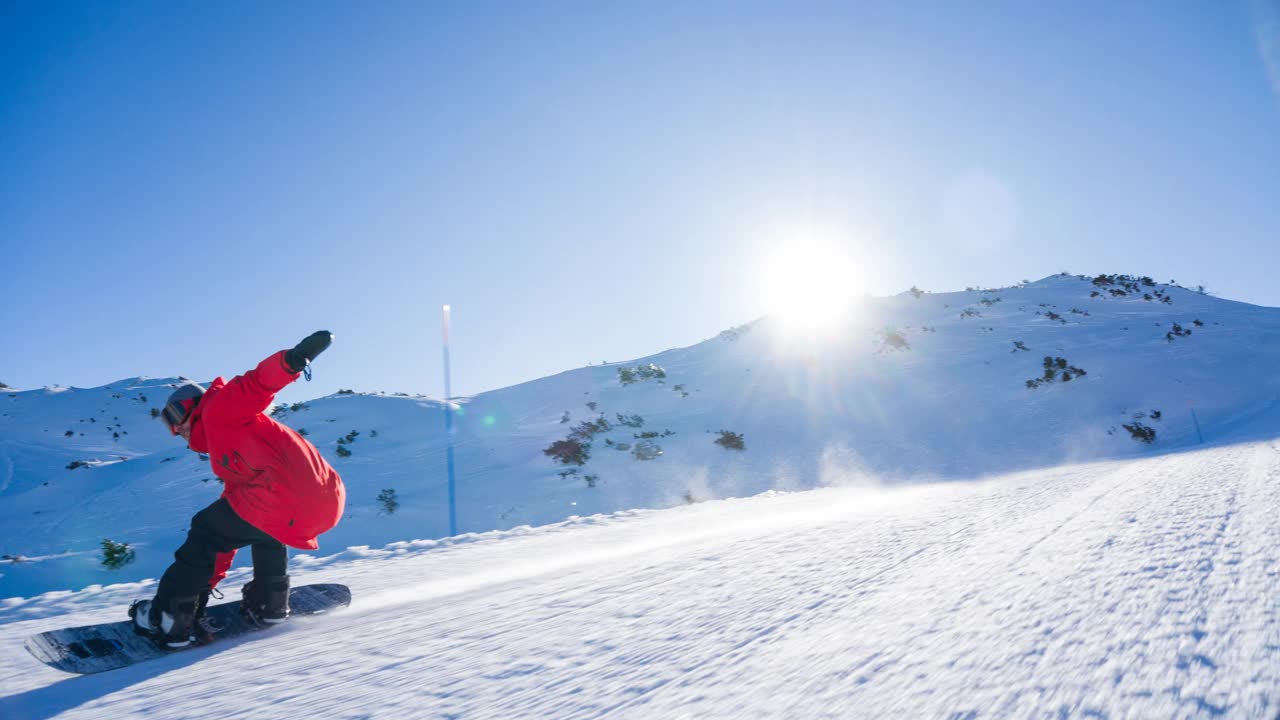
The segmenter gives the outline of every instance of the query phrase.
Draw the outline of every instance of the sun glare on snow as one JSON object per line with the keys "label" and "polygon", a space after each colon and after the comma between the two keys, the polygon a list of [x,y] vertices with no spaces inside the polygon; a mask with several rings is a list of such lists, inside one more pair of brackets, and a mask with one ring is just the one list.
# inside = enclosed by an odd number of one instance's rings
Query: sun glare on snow
{"label": "sun glare on snow", "polygon": [[767,313],[781,321],[788,329],[812,332],[833,329],[845,317],[855,293],[860,290],[859,273],[853,260],[846,251],[835,244],[811,243],[786,243],[765,256],[760,266],[760,288]]}

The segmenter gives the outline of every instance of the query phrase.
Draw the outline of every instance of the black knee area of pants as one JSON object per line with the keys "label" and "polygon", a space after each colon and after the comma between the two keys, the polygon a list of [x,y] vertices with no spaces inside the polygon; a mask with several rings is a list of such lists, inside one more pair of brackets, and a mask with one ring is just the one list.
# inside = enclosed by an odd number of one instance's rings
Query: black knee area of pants
{"label": "black knee area of pants", "polygon": [[207,586],[214,571],[217,554],[225,544],[224,539],[214,529],[209,516],[213,505],[199,512],[194,516],[186,540],[174,553],[174,562],[162,576],[156,596],[157,602],[161,604],[173,598],[195,595]]}
{"label": "black knee area of pants", "polygon": [[247,522],[234,511],[226,499],[222,498],[197,513],[193,518],[186,540],[174,554],[175,561],[163,575],[157,593],[158,600],[195,595],[206,589],[214,571],[217,555],[249,545],[253,546],[255,573],[266,576],[285,575],[287,565],[287,550],[284,545]]}

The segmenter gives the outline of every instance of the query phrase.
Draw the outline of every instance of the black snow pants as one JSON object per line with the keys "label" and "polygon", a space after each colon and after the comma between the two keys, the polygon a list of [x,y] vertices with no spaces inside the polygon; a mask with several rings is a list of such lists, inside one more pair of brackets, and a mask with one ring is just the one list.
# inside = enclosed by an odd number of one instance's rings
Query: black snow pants
{"label": "black snow pants", "polygon": [[220,499],[193,516],[187,539],[174,555],[175,561],[165,572],[160,581],[155,600],[162,607],[172,599],[193,597],[209,589],[209,584],[214,574],[217,555],[251,545],[255,577],[261,578],[286,575],[288,556],[286,546],[247,522],[236,513],[225,498]]}

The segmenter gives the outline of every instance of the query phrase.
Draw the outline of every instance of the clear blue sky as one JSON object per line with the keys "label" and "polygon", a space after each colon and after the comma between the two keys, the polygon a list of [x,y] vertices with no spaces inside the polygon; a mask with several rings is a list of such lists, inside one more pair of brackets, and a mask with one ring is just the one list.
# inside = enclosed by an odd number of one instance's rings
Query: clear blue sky
{"label": "clear blue sky", "polygon": [[763,315],[755,268],[764,250],[794,235],[822,236],[848,246],[862,264],[868,293],[1002,285],[1055,273],[1129,272],[1205,286],[1229,298],[1280,306],[1280,11],[1275,0],[1204,2],[975,3],[329,2],[10,2],[0,9],[0,381],[26,388],[52,384],[91,386],[134,375],[230,376],[320,327],[338,333],[313,382],[282,397],[295,400],[346,388],[442,394],[439,306],[454,306],[454,394],[472,394],[604,360],[617,361],[692,343]]}

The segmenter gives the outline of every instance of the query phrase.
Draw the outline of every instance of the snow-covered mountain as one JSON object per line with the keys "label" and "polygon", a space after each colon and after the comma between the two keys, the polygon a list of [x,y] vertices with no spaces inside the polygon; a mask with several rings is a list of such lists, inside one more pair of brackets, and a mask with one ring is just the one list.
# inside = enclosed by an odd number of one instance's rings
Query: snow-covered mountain
{"label": "snow-covered mountain", "polygon": [[[757,321],[696,345],[622,363],[587,367],[453,402],[453,438],[445,433],[446,402],[419,397],[343,392],[278,411],[277,418],[308,435],[343,476],[349,490],[347,518],[322,539],[317,558],[346,549],[448,535],[446,451],[452,440],[457,475],[458,527],[464,534],[500,530],[635,508],[662,508],[713,499],[836,485],[879,485],[966,478],[1103,458],[1123,458],[1185,449],[1205,441],[1268,436],[1278,425],[1280,310],[1229,301],[1140,277],[1059,275],[1014,287],[945,293],[914,292],[863,301],[839,332],[825,338],[798,336],[770,320]],[[97,388],[5,389],[0,400],[0,598],[155,578],[170,561],[193,513],[217,497],[220,487],[210,468],[152,417],[177,378],[131,378]],[[104,568],[101,542],[129,543],[134,560],[118,569]]]}

